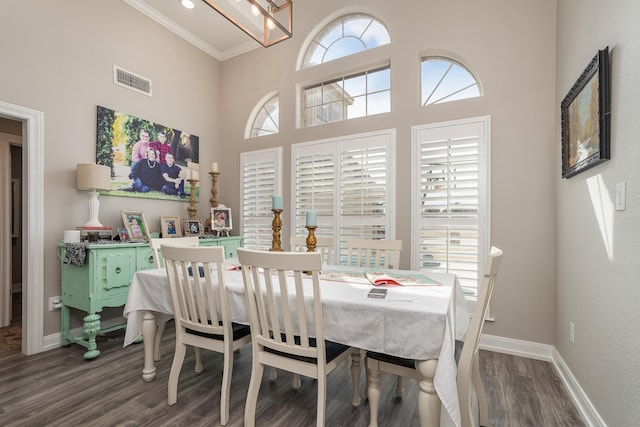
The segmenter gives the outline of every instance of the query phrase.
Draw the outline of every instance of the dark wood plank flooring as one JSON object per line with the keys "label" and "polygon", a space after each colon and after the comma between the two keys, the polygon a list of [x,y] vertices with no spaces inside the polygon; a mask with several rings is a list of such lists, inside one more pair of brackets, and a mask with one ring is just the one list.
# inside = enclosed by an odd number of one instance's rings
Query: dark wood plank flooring
{"label": "dark wood plank flooring", "polygon": [[[156,380],[148,384],[142,381],[143,351],[142,343],[122,348],[123,330],[99,337],[99,348],[102,353],[96,360],[83,360],[84,348],[75,344],[28,357],[14,351],[0,351],[0,426],[219,426],[219,406],[222,356],[216,353],[204,352],[204,372],[198,376],[193,373],[194,357],[191,349],[183,367],[178,388],[178,403],[172,406],[167,405],[167,382],[172,359],[173,325],[170,321],[163,342],[163,359],[158,363]],[[489,401],[492,426],[585,426],[550,363],[491,352],[481,351],[481,367]],[[256,426],[315,426],[316,388],[313,380],[303,377],[301,390],[291,389],[291,375],[280,371],[278,379],[272,383],[265,377],[259,394]],[[351,406],[351,378],[348,364],[344,364],[330,375],[327,397],[327,426],[368,426],[368,405],[365,399],[359,409]],[[383,374],[381,406],[379,416],[379,426],[418,426],[418,416],[416,408],[417,382],[405,379],[405,398],[400,400],[394,397],[395,377]],[[250,375],[251,349],[248,345],[236,355],[231,391],[230,426],[242,426],[244,403]],[[361,396],[364,391],[364,370],[361,379]]]}

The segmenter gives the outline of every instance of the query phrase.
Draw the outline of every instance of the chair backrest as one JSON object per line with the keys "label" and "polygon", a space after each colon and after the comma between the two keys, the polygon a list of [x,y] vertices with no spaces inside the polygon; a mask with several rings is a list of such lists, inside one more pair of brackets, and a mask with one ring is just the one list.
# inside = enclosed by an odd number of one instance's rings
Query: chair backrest
{"label": "chair backrest", "polygon": [[[477,299],[469,326],[466,333],[462,350],[458,364],[457,384],[458,388],[458,394],[464,396],[460,400],[460,404],[462,416],[470,418],[471,410],[468,394],[471,381],[471,375],[474,363],[477,363],[479,342],[483,327],[485,318],[494,287],[497,275],[500,268],[503,253],[499,248],[492,247],[489,255],[486,260],[484,274],[478,293]],[[470,419],[466,422],[462,423],[469,426]]]}
{"label": "chair backrest", "polygon": [[233,342],[231,319],[228,298],[225,285],[223,264],[224,260],[224,250],[223,246],[201,247],[181,247],[162,245],[162,252],[169,281],[174,308],[174,316],[176,324],[176,333],[182,332],[184,328],[203,333],[222,335],[229,342]]}
{"label": "chair backrest", "polygon": [[350,266],[372,268],[383,268],[385,269],[392,268],[399,269],[400,252],[402,249],[402,240],[382,240],[355,238],[351,238],[346,240],[347,246],[347,265]]}
{"label": "chair backrest", "polygon": [[[317,359],[319,367],[326,363],[323,318],[319,281],[319,272],[322,268],[322,255],[317,252],[270,252],[238,248],[238,258],[241,265],[250,320],[254,350],[265,347],[279,352]],[[311,345],[309,337],[314,337],[317,345]],[[304,301],[312,301],[312,306],[307,305]],[[315,326],[310,325],[309,320],[314,320]],[[281,298],[286,293],[289,298]]]}
{"label": "chair backrest", "polygon": [[190,237],[164,238],[150,238],[150,246],[153,252],[154,264],[156,268],[161,268],[165,266],[162,261],[163,255],[161,251],[161,245],[168,245],[176,247],[194,247],[199,245],[199,236],[192,236]]}
{"label": "chair backrest", "polygon": [[[322,254],[323,262],[325,264],[333,264],[333,253],[334,239],[329,237],[316,237],[316,250]],[[294,236],[290,238],[290,243],[291,251],[296,252],[307,252],[306,236]]]}

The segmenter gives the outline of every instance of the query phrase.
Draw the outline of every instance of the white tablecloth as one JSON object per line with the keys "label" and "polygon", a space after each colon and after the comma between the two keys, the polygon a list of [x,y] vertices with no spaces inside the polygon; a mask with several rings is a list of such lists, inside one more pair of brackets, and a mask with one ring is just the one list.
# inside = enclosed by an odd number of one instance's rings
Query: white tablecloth
{"label": "white tablecloth", "polygon": [[[442,284],[438,286],[389,287],[386,299],[367,298],[371,285],[333,280],[321,280],[326,339],[364,349],[412,359],[439,359],[433,384],[445,408],[441,416],[448,415],[445,424],[461,425],[456,386],[457,369],[454,357],[455,338],[461,339],[468,325],[469,313],[456,275],[429,273],[428,277]],[[124,345],[129,345],[141,335],[144,310],[153,311],[160,322],[172,317],[173,307],[165,269],[138,271],[132,281],[124,311],[127,323]],[[243,279],[241,271],[227,270],[224,274],[229,295],[232,320],[239,323],[248,324],[248,314],[245,307]]]}

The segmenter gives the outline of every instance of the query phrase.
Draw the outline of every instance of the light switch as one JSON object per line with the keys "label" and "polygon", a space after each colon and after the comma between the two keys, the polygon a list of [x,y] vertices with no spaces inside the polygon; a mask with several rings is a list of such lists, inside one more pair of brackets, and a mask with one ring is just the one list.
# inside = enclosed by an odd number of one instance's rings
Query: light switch
{"label": "light switch", "polygon": [[626,210],[626,182],[621,182],[616,185],[616,209],[617,211],[621,211]]}

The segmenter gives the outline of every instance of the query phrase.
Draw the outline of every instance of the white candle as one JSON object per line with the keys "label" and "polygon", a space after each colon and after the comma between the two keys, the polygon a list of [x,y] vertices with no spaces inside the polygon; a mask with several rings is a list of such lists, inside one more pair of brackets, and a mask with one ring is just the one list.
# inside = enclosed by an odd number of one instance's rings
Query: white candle
{"label": "white candle", "polygon": [[195,179],[195,171],[192,169],[190,169],[190,179],[193,180]]}
{"label": "white candle", "polygon": [[306,226],[317,226],[317,213],[314,211],[308,211],[306,214]]}
{"label": "white candle", "polygon": [[218,163],[216,162],[212,162],[211,165],[211,172],[218,172]]}
{"label": "white candle", "polygon": [[282,196],[278,195],[273,195],[272,198],[272,209],[275,209],[282,210],[283,208]]}

